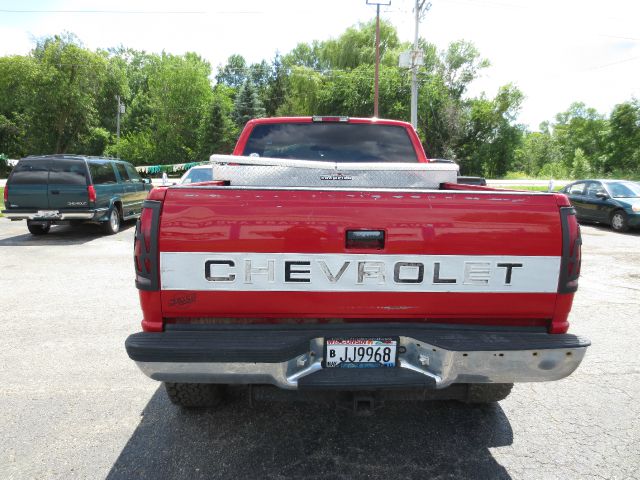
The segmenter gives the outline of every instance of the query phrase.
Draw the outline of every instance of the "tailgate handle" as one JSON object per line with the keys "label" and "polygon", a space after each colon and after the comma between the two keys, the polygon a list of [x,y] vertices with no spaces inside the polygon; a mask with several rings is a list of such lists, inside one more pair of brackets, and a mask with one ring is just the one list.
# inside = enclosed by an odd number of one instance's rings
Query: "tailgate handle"
{"label": "tailgate handle", "polygon": [[382,230],[347,230],[346,235],[346,249],[383,249],[385,241],[385,232]]}
{"label": "tailgate handle", "polygon": [[51,190],[50,193],[56,195],[60,193],[60,191],[58,190]]}

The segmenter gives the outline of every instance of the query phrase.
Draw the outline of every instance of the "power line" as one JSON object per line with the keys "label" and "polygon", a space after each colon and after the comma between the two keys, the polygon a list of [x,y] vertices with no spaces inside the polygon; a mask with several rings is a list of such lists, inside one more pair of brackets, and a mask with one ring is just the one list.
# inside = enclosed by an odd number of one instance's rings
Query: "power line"
{"label": "power line", "polygon": [[199,15],[204,14],[236,15],[249,14],[264,14],[264,11],[216,11],[212,12],[206,11],[175,11],[153,10],[28,10],[6,9],[0,9],[0,13],[33,13],[72,14],[131,14],[138,15],[151,14],[156,15],[169,14],[173,15],[178,14]]}
{"label": "power line", "polygon": [[620,64],[631,62],[640,59],[640,56],[635,56],[637,57],[633,57],[610,63],[581,70],[582,71],[589,71],[602,69]]}
{"label": "power line", "polygon": [[609,38],[620,39],[634,41],[636,42],[640,42],[640,38],[630,37],[626,36],[622,36],[606,34],[596,34],[599,36]]}

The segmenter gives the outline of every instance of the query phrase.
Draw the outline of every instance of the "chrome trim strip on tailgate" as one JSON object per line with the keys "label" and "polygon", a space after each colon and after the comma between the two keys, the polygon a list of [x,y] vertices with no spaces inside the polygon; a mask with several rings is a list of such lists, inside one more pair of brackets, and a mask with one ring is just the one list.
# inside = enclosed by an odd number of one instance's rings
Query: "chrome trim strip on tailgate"
{"label": "chrome trim strip on tailgate", "polygon": [[555,293],[557,289],[561,257],[553,256],[446,255],[380,254],[337,254],[223,252],[160,252],[161,290],[226,291],[288,291],[411,292],[450,292]]}

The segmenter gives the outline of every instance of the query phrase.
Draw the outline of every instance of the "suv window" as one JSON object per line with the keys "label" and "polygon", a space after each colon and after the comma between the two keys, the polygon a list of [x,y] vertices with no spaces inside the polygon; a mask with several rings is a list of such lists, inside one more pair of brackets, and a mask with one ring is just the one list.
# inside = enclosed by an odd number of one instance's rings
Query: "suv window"
{"label": "suv window", "polygon": [[586,191],[586,195],[590,197],[596,197],[598,193],[605,193],[606,195],[606,191],[600,182],[590,182],[587,186]]}
{"label": "suv window", "polygon": [[18,162],[11,175],[10,182],[13,184],[20,184],[24,185],[29,184],[44,184],[48,183],[49,165],[49,160],[37,159],[23,159]]}
{"label": "suv window", "polygon": [[111,163],[109,162],[100,163],[96,162],[89,162],[89,168],[91,173],[92,179],[94,184],[113,184],[118,183]]}
{"label": "suv window", "polygon": [[49,178],[49,183],[56,185],[88,185],[88,174],[85,161],[81,160],[70,160],[52,159],[50,163]]}
{"label": "suv window", "polygon": [[128,175],[123,164],[119,163],[115,163],[114,165],[116,166],[122,182],[129,182],[130,180]]}
{"label": "suv window", "polygon": [[584,193],[585,184],[584,182],[580,182],[569,186],[567,193],[573,195],[583,195]]}
{"label": "suv window", "polygon": [[129,164],[124,164],[125,168],[130,179],[135,182],[139,182],[141,181],[141,177],[140,176],[133,166]]}
{"label": "suv window", "polygon": [[261,157],[342,162],[418,162],[417,156],[408,134],[404,127],[391,125],[331,123],[280,123],[257,125],[251,132],[243,152],[245,156],[256,155]]}

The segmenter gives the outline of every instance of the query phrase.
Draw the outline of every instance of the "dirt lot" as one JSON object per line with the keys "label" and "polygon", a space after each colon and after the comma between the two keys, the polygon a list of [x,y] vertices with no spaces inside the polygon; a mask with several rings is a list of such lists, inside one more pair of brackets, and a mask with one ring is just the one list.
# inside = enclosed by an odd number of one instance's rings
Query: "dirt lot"
{"label": "dirt lot", "polygon": [[127,335],[139,329],[140,316],[132,269],[132,225],[114,237],[102,237],[97,227],[53,227],[49,235],[35,240],[26,231],[26,226],[0,217],[0,384],[1,478],[276,478],[557,478],[639,478],[640,472],[640,233],[618,234],[597,226],[583,226],[584,253],[583,274],[571,318],[573,331],[590,337],[593,343],[580,369],[569,378],[555,383],[517,385],[509,399],[490,407],[470,407],[452,402],[389,405],[372,417],[357,417],[337,409],[264,402],[251,408],[242,400],[208,413],[183,413],[169,403],[159,384],[144,377],[126,355],[123,344]]}

